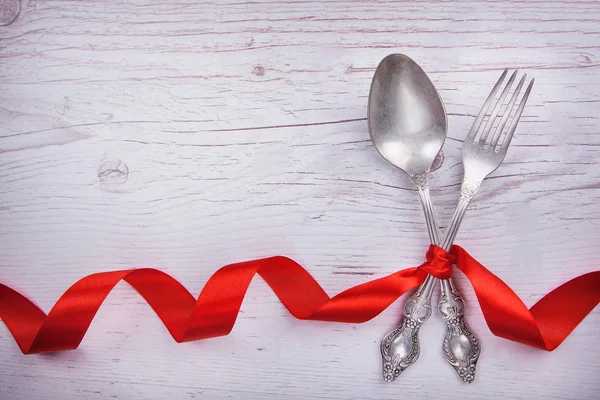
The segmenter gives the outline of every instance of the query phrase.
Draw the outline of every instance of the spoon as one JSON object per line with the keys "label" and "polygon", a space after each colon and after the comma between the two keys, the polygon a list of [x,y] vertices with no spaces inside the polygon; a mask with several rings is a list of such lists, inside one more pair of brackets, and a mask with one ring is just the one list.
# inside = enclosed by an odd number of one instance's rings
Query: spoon
{"label": "spoon", "polygon": [[[368,111],[368,123],[371,139],[378,152],[390,163],[407,173],[417,187],[423,208],[431,243],[440,245],[439,236],[429,192],[428,179],[433,162],[443,146],[447,132],[447,118],[443,103],[437,91],[423,70],[410,58],[401,54],[392,54],[385,57],[378,66],[374,75],[369,96]],[[404,306],[401,325],[386,335],[381,344],[381,352],[383,359],[383,378],[388,382],[395,380],[405,369],[416,361],[420,352],[418,333],[421,326],[431,316],[431,297],[437,279],[429,274],[415,294],[408,299]],[[479,345],[467,326],[463,324],[464,332],[453,332],[459,344],[466,349]],[[451,286],[456,294],[455,304],[465,305],[449,279],[443,283]],[[447,320],[447,329],[456,329],[456,324],[449,324]],[[449,356],[444,353],[446,360],[450,363]]]}

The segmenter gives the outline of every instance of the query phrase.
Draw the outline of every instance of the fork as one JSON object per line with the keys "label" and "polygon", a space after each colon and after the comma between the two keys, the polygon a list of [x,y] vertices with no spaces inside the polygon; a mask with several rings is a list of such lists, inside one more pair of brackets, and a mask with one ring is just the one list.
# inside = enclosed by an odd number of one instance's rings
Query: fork
{"label": "fork", "polygon": [[[508,103],[504,103],[516,78],[518,69],[512,74],[498,99],[494,101],[496,95],[508,73],[508,68],[501,75],[482,107],[462,145],[462,157],[464,172],[459,201],[441,246],[448,251],[452,245],[469,204],[478,191],[483,180],[498,168],[504,159],[520,118],[533,86],[534,78],[530,81],[518,105],[517,100],[526,80],[526,74],[521,78]],[[480,354],[480,347],[476,339],[464,323],[464,302],[458,294],[451,280],[441,280],[441,294],[438,306],[439,311],[446,323],[446,332],[443,344],[443,355],[447,362],[452,365],[463,382],[470,383],[474,381],[476,365]],[[512,119],[506,130],[505,129],[512,114]]]}

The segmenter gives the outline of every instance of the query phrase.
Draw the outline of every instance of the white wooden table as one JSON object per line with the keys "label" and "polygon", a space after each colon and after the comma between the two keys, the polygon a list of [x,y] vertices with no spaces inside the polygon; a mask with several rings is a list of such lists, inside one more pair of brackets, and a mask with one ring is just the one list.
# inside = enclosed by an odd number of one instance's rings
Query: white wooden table
{"label": "white wooden table", "polygon": [[[289,256],[304,265],[331,295],[351,286],[422,262],[428,240],[418,197],[410,181],[380,157],[370,142],[365,117],[369,87],[376,64],[388,53],[403,52],[421,64],[440,91],[449,114],[449,137],[444,148],[445,162],[432,178],[432,194],[442,229],[446,228],[457,199],[461,180],[460,147],[471,122],[503,68],[523,68],[537,81],[505,163],[483,186],[460,230],[457,241],[510,285],[530,307],[546,292],[577,275],[598,269],[600,254],[600,127],[600,1],[341,2],[337,1],[60,1],[22,0],[18,16],[14,0],[0,0],[0,281],[22,292],[48,311],[64,290],[78,279],[93,272],[151,266],[172,274],[196,296],[209,276],[223,264],[279,254]],[[597,399],[600,395],[600,313],[596,309],[555,352],[548,353],[498,338],[490,334],[465,276],[457,275],[457,283],[468,304],[467,319],[483,346],[475,384],[463,385],[440,355],[444,324],[436,313],[422,329],[422,355],[394,384],[385,384],[380,373],[379,341],[398,321],[403,298],[371,322],[357,325],[297,321],[289,315],[260,278],[253,281],[231,336],[177,345],[147,305],[126,283],[119,284],[99,311],[78,351],[23,357],[5,326],[0,323],[0,399],[84,398],[345,399],[451,398],[478,399],[493,395],[507,399]]]}

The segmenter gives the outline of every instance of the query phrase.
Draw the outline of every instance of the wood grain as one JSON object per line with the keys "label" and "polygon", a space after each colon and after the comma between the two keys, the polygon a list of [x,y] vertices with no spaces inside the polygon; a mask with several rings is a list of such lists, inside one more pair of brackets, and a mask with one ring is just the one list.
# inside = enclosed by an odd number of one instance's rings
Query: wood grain
{"label": "wood grain", "polygon": [[[381,159],[368,140],[366,109],[370,81],[377,63],[390,52],[404,52],[420,63],[439,89],[449,114],[449,137],[444,148],[445,162],[432,178],[432,194],[441,226],[445,229],[457,200],[462,174],[460,144],[487,94],[503,68],[522,68],[537,80],[506,161],[482,187],[456,240],[514,288],[528,305],[573,276],[598,269],[600,201],[600,5],[598,1],[445,1],[441,2],[345,1],[128,1],[107,0],[99,2],[22,0],[17,17],[0,27],[0,281],[31,297],[46,311],[70,284],[88,273],[137,266],[163,268],[197,295],[210,274],[226,263],[282,253],[302,263],[331,293],[421,262],[428,239],[416,191],[405,176]],[[290,317],[262,280],[253,281],[231,336],[182,345],[175,344],[148,306],[125,283],[118,286],[99,312],[79,350],[62,354],[22,356],[4,325],[0,323],[0,398],[15,399],[72,398],[341,399],[453,398],[476,399],[492,395],[509,399],[595,399],[600,395],[600,315],[595,310],[555,352],[547,353],[493,337],[487,328],[470,287],[461,275],[456,278],[468,305],[467,319],[483,346],[476,383],[462,385],[440,355],[444,324],[435,314],[422,330],[422,356],[395,384],[384,384],[380,374],[379,339],[398,322],[401,300],[368,324],[352,325],[297,321]]]}

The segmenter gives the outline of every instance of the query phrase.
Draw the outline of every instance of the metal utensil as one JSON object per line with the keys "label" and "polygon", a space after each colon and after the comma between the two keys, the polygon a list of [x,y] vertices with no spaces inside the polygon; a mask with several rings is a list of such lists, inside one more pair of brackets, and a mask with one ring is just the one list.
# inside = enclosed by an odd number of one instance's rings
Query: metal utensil
{"label": "metal utensil", "polygon": [[[429,193],[428,178],[430,169],[446,138],[447,124],[446,113],[440,96],[423,70],[410,58],[401,54],[393,54],[384,58],[377,67],[371,86],[368,107],[368,122],[371,139],[379,153],[392,164],[406,172],[417,186],[425,215],[430,241],[434,244],[439,244],[439,236]],[[393,381],[409,366],[417,360],[420,350],[418,334],[421,326],[431,315],[431,296],[437,279],[429,275],[415,294],[409,298],[404,307],[401,325],[386,335],[381,344],[381,351],[383,359],[383,376],[386,381]],[[465,333],[459,340],[467,342],[475,341],[472,347],[478,346],[473,334],[465,328]],[[455,289],[456,302],[461,301]]]}
{"label": "metal utensil", "polygon": [[[508,72],[508,68],[502,74],[484,103],[462,146],[462,155],[464,174],[459,202],[441,247],[448,251],[456,236],[458,229],[470,202],[477,192],[483,180],[499,167],[504,158],[534,83],[534,78],[530,82],[517,106],[517,100],[525,82],[527,74],[522,77],[508,102],[504,104],[506,98],[519,71],[514,71],[497,100],[494,99]],[[443,345],[444,358],[454,367],[462,381],[469,383],[474,380],[476,364],[480,353],[479,343],[474,338],[463,340],[471,334],[464,324],[464,302],[457,294],[455,287],[450,280],[443,280],[441,284],[441,294],[439,304],[439,310],[447,325],[447,329]],[[507,128],[508,120],[512,117],[511,121]]]}

